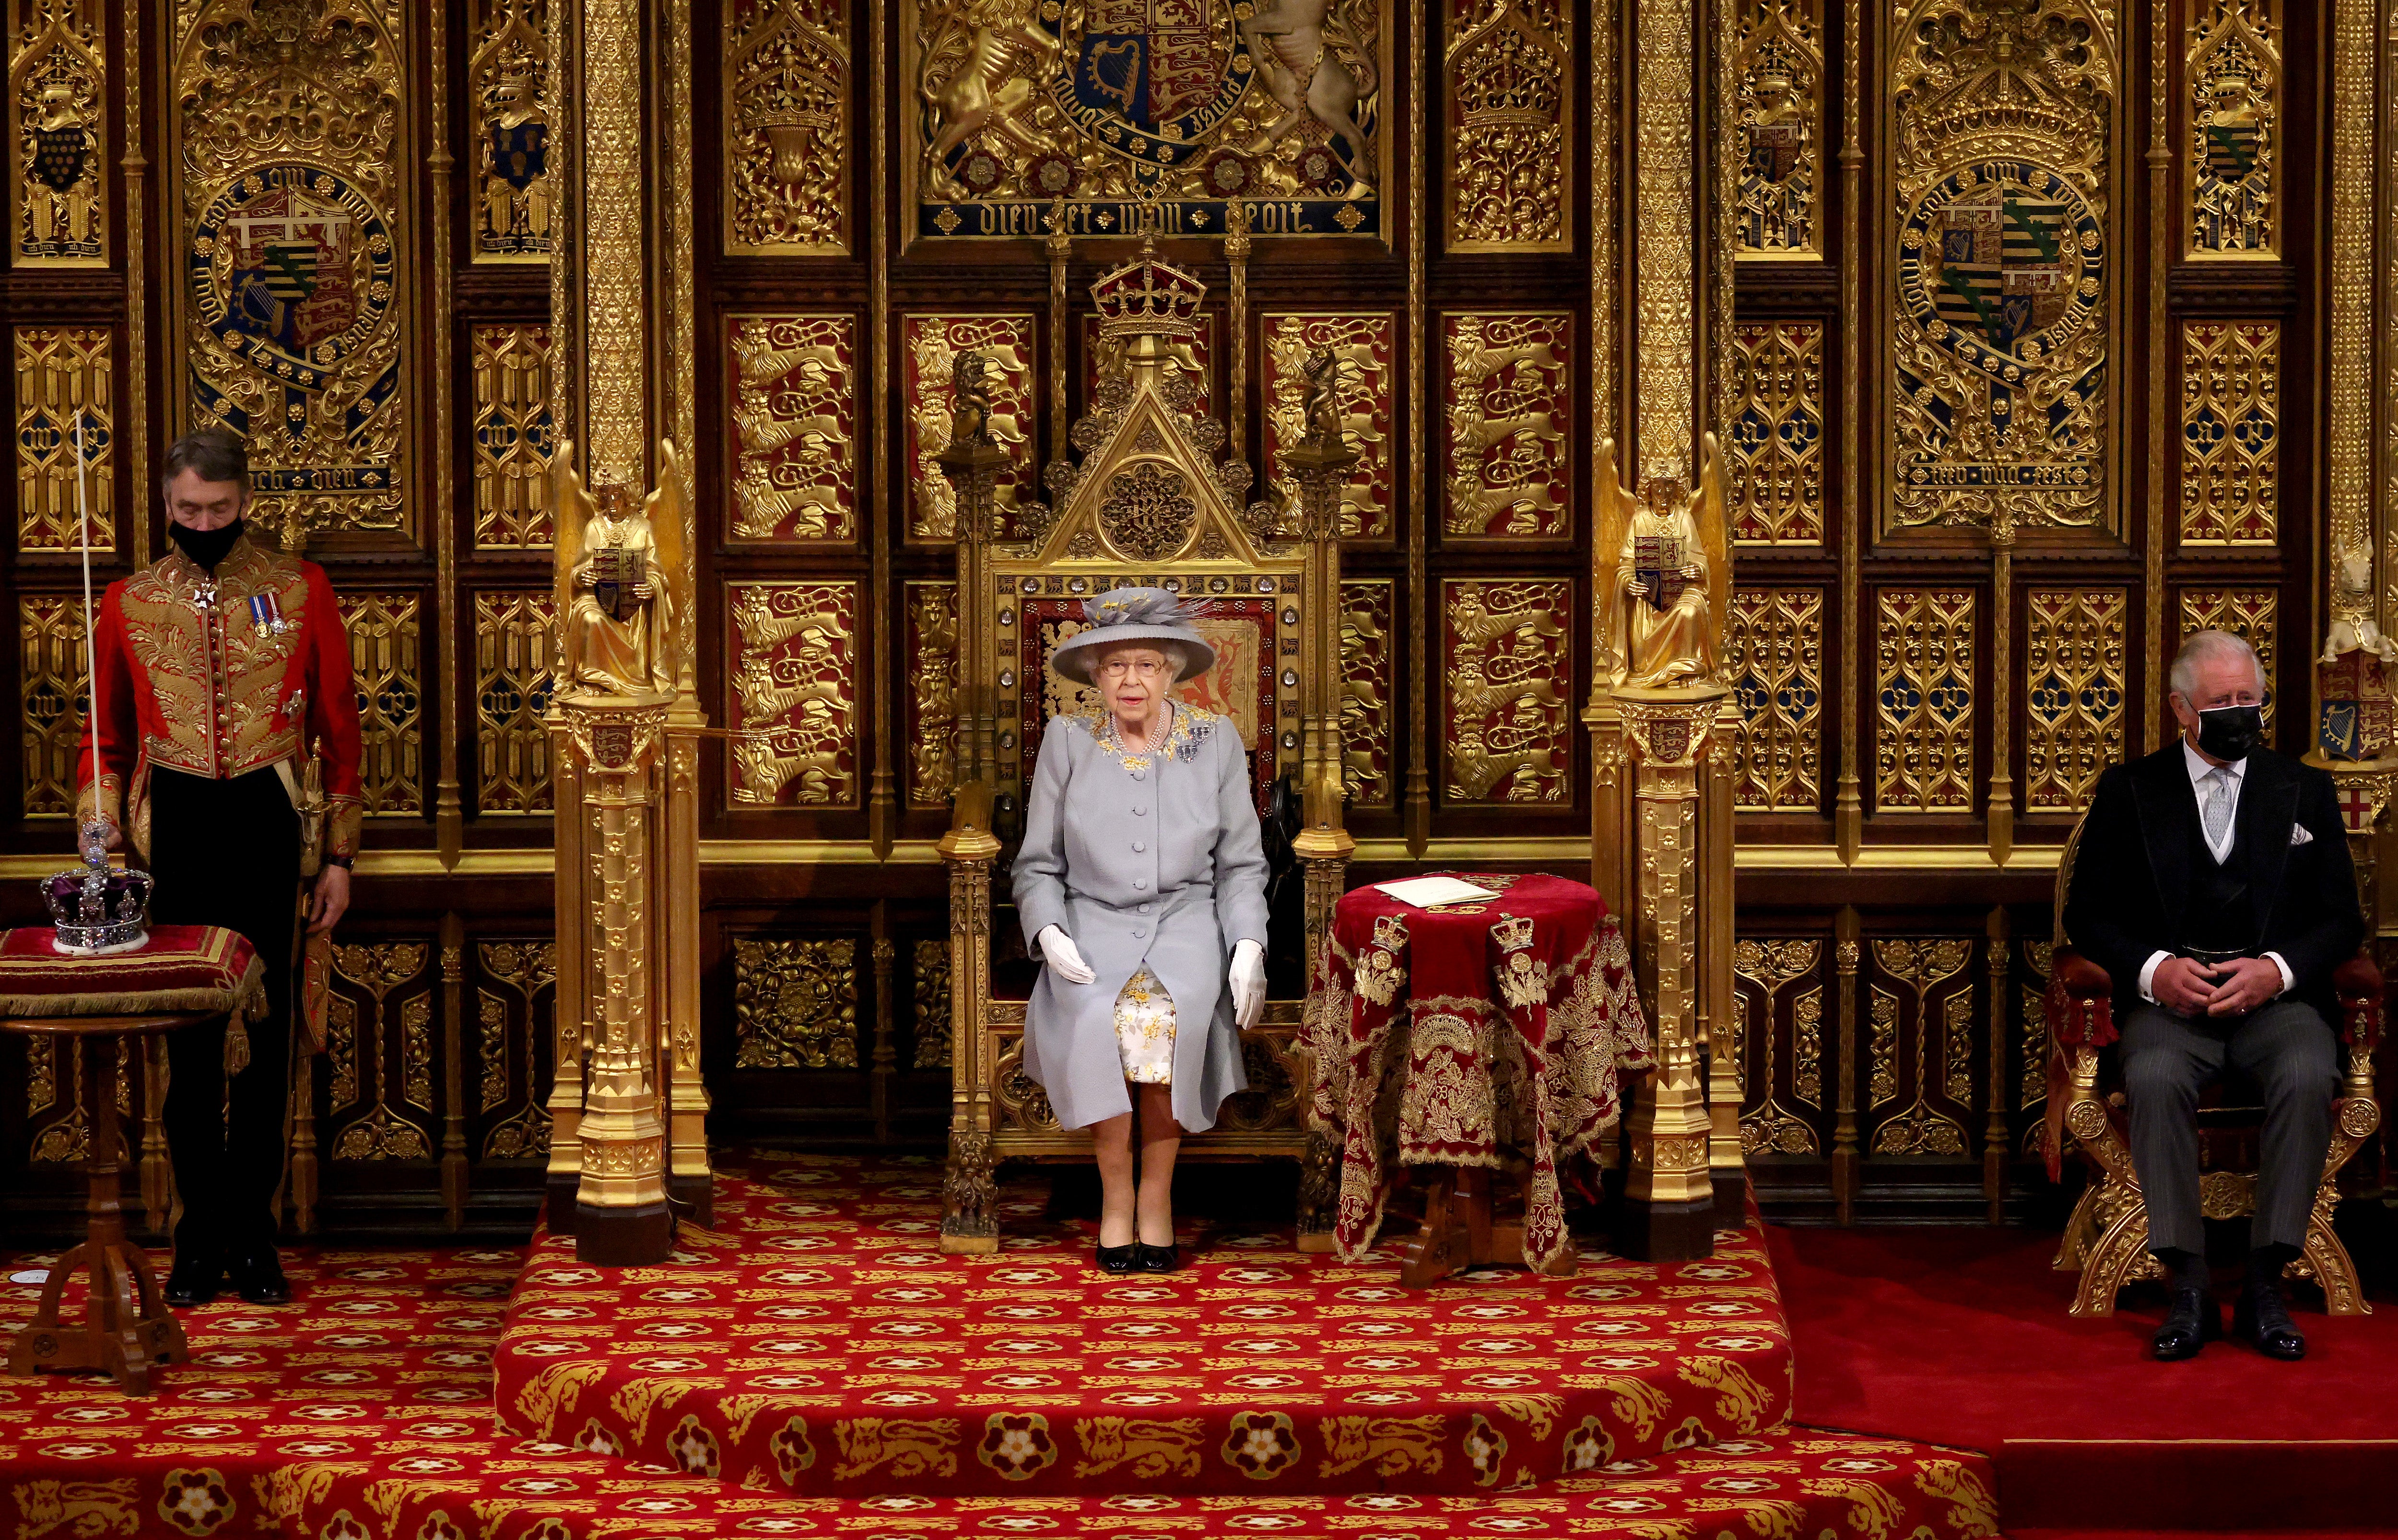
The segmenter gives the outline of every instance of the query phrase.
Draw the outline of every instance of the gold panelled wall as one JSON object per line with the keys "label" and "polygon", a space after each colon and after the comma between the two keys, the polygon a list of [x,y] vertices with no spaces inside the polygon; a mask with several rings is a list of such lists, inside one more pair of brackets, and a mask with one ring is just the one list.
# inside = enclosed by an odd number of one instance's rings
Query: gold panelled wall
{"label": "gold panelled wall", "polygon": [[[957,496],[942,469],[958,356],[984,358],[1003,537],[1063,500],[1049,472],[1122,363],[1086,298],[1152,223],[1165,254],[1206,283],[1198,328],[1167,366],[1291,527],[1313,355],[1332,356],[1331,407],[1357,460],[1341,485],[1338,730],[1358,883],[1434,868],[1588,870],[1594,479],[1607,440],[1623,480],[1696,480],[1701,432],[1719,439],[1735,558],[1721,623],[1738,868],[1734,976],[1744,1139],[1768,1202],[1798,1209],[1996,1212],[2028,1191],[2054,861],[2105,766],[2161,747],[2164,664],[2189,629],[2220,625],[2260,648],[2282,749],[2316,747],[2315,659],[2330,625],[2392,618],[2398,290],[2398,157],[2327,132],[2391,100],[2398,37],[2363,0],[1324,0],[1315,51],[1241,28],[1252,7],[911,0],[6,0],[12,132],[5,284],[18,497],[0,602],[16,625],[17,769],[0,806],[24,851],[66,854],[82,687],[76,437],[98,582],[163,549],[155,461],[182,430],[223,423],[252,444],[258,522],[328,568],[349,625],[366,746],[367,847],[305,1123],[315,1225],[498,1226],[537,1193],[553,1055],[579,1051],[547,933],[559,771],[546,724],[557,666],[554,460],[569,442],[586,482],[650,487],[667,438],[688,467],[701,850],[702,1048],[714,1133],[924,1146],[949,1118],[949,900],[941,861],[962,710]],[[0,1151],[68,1150],[73,1064],[0,1054]],[[1108,102],[1079,62],[1120,30],[1147,39],[1140,103]],[[1000,761],[1024,762],[1017,702],[1050,698],[1009,635]],[[996,976],[1030,977],[1010,913],[993,930]]]}
{"label": "gold panelled wall", "polygon": [[[2364,216],[2319,193],[2322,148],[2373,140],[2324,128],[2337,81],[2373,82],[2378,34],[2341,10],[2258,0],[1905,0],[1887,7],[1735,0],[1727,123],[1739,156],[1731,233],[1736,311],[1721,369],[1738,567],[1725,645],[1741,725],[1735,740],[1745,1139],[1768,1200],[1830,1213],[2005,1210],[2040,1185],[2024,1142],[2045,1098],[2041,1017],[2056,858],[2105,769],[2165,745],[2165,666],[2184,635],[2215,625],[2250,639],[2266,663],[2276,746],[2296,755],[2317,748],[2312,664],[2333,615],[2374,613],[2372,535],[2351,536],[2355,576],[2341,575],[2334,492],[2315,456],[2342,399],[2365,411],[2361,332],[2353,397],[2316,381],[2331,296],[2315,276],[2376,239]],[[2358,305],[2375,302],[2368,272],[2352,266]],[[1998,130],[1991,101],[2027,104]]]}

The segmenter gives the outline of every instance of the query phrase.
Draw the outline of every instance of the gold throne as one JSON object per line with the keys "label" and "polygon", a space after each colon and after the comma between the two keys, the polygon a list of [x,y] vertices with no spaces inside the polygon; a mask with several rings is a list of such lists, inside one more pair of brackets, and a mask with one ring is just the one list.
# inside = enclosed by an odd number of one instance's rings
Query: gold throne
{"label": "gold throne", "polygon": [[[1122,585],[1163,586],[1209,604],[1202,628],[1219,650],[1219,666],[1184,689],[1236,723],[1247,750],[1261,818],[1293,787],[1306,814],[1289,846],[1300,868],[1308,983],[1354,843],[1342,829],[1339,721],[1337,515],[1340,480],[1354,458],[1320,422],[1284,457],[1302,485],[1298,506],[1242,502],[1253,473],[1237,455],[1219,461],[1225,426],[1194,411],[1186,368],[1205,286],[1143,245],[1140,255],[1091,285],[1106,367],[1094,407],[1071,434],[1082,461],[1052,460],[1044,480],[1058,506],[1019,505],[1012,531],[997,527],[994,481],[1005,456],[990,438],[980,358],[961,354],[954,370],[951,441],[939,459],[958,492],[959,744],[951,825],[940,846],[950,871],[953,1099],[940,1245],[946,1252],[990,1252],[1000,1243],[993,1173],[1003,1161],[1088,1158],[1088,1132],[1062,1128],[1021,1062],[1032,965],[1015,945],[1012,906],[994,917],[993,880],[1005,881],[1004,826],[1022,797],[1046,721],[1082,709],[1081,691],[1049,672],[1049,652],[1083,624],[1085,599]],[[1260,1025],[1241,1034],[1250,1089],[1228,1101],[1212,1130],[1185,1138],[1181,1159],[1281,1157],[1301,1161],[1300,1247],[1329,1250],[1330,1146],[1305,1126],[1313,1070],[1302,1046],[1302,1000],[1271,999]]]}

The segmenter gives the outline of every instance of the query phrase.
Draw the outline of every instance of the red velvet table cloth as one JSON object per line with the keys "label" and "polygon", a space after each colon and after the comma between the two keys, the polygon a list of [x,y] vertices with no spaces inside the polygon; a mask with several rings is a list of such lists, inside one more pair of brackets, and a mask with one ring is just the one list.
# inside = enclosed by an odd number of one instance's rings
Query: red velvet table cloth
{"label": "red velvet table cloth", "polygon": [[1447,872],[1498,893],[1490,901],[1414,909],[1369,885],[1340,898],[1306,1029],[1316,1066],[1312,1118],[1341,1151],[1334,1249],[1344,1261],[1360,1260],[1372,1245],[1398,1165],[1501,1166],[1509,1152],[1529,1161],[1523,1247],[1528,1266],[1552,1263],[1569,1244],[1556,1168],[1619,1121],[1621,1074],[1651,1066],[1650,1041],[1620,928],[1593,887],[1556,876]]}
{"label": "red velvet table cloth", "polygon": [[217,925],[155,925],[140,950],[98,956],[76,956],[57,952],[51,927],[18,927],[0,933],[0,1018],[21,1020],[74,1016],[137,1016],[187,1013],[228,1015],[228,1060],[248,1058],[245,1022],[265,1010],[264,970],[248,939]]}

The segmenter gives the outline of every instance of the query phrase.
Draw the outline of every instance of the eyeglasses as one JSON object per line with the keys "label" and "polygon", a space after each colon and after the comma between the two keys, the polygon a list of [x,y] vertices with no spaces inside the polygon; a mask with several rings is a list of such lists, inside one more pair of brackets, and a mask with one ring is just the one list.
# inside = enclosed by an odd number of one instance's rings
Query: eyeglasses
{"label": "eyeglasses", "polygon": [[1144,680],[1152,680],[1166,672],[1166,666],[1163,660],[1152,658],[1112,660],[1101,663],[1095,671],[1099,677],[1111,680],[1121,680],[1128,674],[1134,674]]}

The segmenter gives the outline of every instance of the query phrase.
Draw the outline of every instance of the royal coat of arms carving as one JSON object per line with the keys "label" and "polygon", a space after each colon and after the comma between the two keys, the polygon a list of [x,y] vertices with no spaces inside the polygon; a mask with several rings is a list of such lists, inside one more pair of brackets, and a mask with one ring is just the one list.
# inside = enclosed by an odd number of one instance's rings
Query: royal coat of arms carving
{"label": "royal coat of arms carving", "polygon": [[911,235],[915,240],[1046,235],[1054,206],[1072,235],[1134,234],[1140,208],[1152,208],[1160,235],[1220,234],[1228,204],[1243,203],[1256,234],[1384,235],[1379,190],[1386,178],[1381,93],[1392,67],[1381,0],[918,0],[906,67],[916,85],[913,122],[918,196]]}

